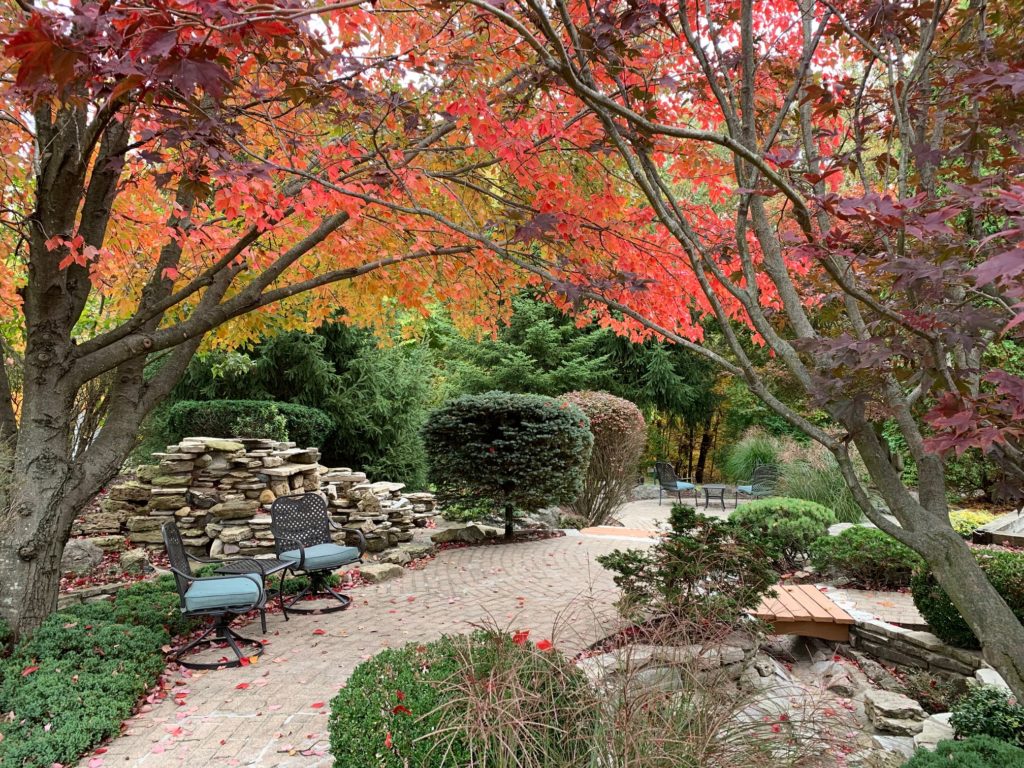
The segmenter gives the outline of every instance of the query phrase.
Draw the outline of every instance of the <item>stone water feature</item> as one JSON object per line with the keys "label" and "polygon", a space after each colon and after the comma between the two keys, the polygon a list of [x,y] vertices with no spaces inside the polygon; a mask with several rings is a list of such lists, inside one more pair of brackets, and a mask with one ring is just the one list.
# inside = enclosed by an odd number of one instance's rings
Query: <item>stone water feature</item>
{"label": "stone water feature", "polygon": [[332,536],[339,542],[356,543],[358,530],[366,536],[369,551],[378,553],[412,539],[412,528],[426,525],[436,511],[432,493],[403,493],[403,483],[369,482],[365,474],[346,468],[328,468],[319,464],[320,454],[318,448],[301,448],[292,443],[265,439],[189,437],[152,456],[158,463],[139,466],[136,479],[111,488],[97,510],[79,521],[75,533],[82,535],[124,535],[133,543],[155,548],[163,547],[160,528],[169,518],[177,521],[186,546],[196,553],[222,558],[271,556],[275,550],[269,508],[277,497],[320,491],[327,498],[332,519],[343,527]]}

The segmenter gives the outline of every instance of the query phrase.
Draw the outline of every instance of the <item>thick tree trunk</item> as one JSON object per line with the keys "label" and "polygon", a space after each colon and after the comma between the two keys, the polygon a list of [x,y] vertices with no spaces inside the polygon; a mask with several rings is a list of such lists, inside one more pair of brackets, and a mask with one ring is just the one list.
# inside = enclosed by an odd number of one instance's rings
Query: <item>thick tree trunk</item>
{"label": "thick tree trunk", "polygon": [[[872,478],[900,525],[889,532],[923,556],[936,579],[981,643],[985,660],[1000,673],[1019,699],[1024,699],[1024,626],[985,575],[966,543],[951,527],[945,494],[944,467],[940,458],[932,454],[918,457],[919,479],[919,500],[913,498],[903,485],[898,472],[889,460],[886,447],[873,430],[864,429],[862,422],[850,424],[858,436],[856,444]],[[891,522],[873,513],[873,520],[884,528],[892,528]]]}
{"label": "thick tree trunk", "polygon": [[705,421],[702,430],[694,478],[696,483],[703,483],[707,458],[710,451],[713,426],[713,415],[709,415]]}
{"label": "thick tree trunk", "polygon": [[56,608],[59,584],[61,558],[76,513],[67,497],[69,488],[74,482],[69,453],[69,425],[72,418],[71,398],[54,383],[47,385],[47,370],[36,369],[34,381],[26,384],[21,427],[14,462],[14,470],[0,524],[0,614],[17,636],[33,629]]}
{"label": "thick tree trunk", "polygon": [[512,540],[514,536],[514,506],[511,504],[506,504],[504,512],[505,512],[505,525],[504,536],[506,540]]}
{"label": "thick tree trunk", "polygon": [[985,660],[998,671],[1019,699],[1024,695],[1024,626],[990,583],[965,542],[952,531],[940,530],[929,536],[923,552],[937,580],[981,643]]}

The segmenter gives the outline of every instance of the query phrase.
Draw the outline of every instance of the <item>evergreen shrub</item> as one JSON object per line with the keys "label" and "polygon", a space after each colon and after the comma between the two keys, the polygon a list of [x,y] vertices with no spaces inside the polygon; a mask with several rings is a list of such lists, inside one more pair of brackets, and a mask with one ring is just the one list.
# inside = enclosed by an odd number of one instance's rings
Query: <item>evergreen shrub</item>
{"label": "evergreen shrub", "polygon": [[730,520],[746,528],[768,547],[777,551],[786,564],[793,564],[805,554],[813,542],[827,533],[828,528],[836,522],[835,514],[826,507],[811,501],[779,497],[750,500],[737,507]]}
{"label": "evergreen shrub", "polygon": [[566,402],[543,396],[491,392],[480,395],[467,395],[451,400],[431,414],[424,429],[424,437],[430,468],[430,476],[442,504],[454,503],[475,504],[484,499],[505,512],[507,538],[512,535],[513,515],[516,509],[533,511],[552,504],[566,504],[579,496],[593,441],[587,418],[580,409]]}
{"label": "evergreen shrub", "polygon": [[918,554],[881,530],[856,525],[833,537],[825,536],[814,542],[810,548],[810,559],[816,570],[824,575],[844,578],[863,589],[897,589],[909,586],[914,570],[922,565],[923,561]]}

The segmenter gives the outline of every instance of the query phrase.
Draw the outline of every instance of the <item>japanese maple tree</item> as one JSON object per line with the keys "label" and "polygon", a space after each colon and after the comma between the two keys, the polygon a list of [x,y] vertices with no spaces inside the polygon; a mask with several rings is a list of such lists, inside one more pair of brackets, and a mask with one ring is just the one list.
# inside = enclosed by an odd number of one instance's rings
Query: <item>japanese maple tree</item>
{"label": "japanese maple tree", "polygon": [[[452,94],[445,74],[418,58],[440,23],[372,15],[356,2],[252,4],[243,0],[165,0],[143,3],[77,1],[21,6],[4,17],[0,163],[0,309],[5,347],[0,385],[0,431],[9,465],[0,519],[0,614],[19,633],[31,629],[55,608],[61,556],[75,516],[124,463],[142,421],[179,380],[189,360],[203,342],[231,344],[286,328],[312,325],[344,308],[352,319],[384,317],[388,306],[451,300],[463,313],[476,307],[480,283],[501,289],[510,270],[471,241],[402,204],[413,192],[429,194],[430,173],[458,177],[456,124],[444,110]],[[430,201],[437,211],[472,210],[481,195],[467,191]],[[454,31],[445,41],[455,51],[468,36]]]}
{"label": "japanese maple tree", "polygon": [[[1024,412],[1024,379],[1000,367],[991,352],[998,341],[1019,342],[1024,311],[1020,121],[1024,80],[1021,4],[1006,2],[715,1],[465,0],[462,23],[487,29],[492,56],[511,63],[519,77],[499,87],[532,94],[512,137],[493,109],[494,86],[480,88],[455,109],[481,147],[503,160],[505,176],[522,194],[529,224],[486,243],[554,287],[564,305],[634,336],[656,334],[700,352],[746,382],[777,414],[831,451],[863,511],[877,526],[922,554],[983,645],[986,659],[1024,696],[1024,630],[949,525],[943,456],[975,446],[999,462],[1018,491],[1024,477],[1020,419]],[[777,366],[832,418],[825,428],[785,404],[749,352],[752,344],[768,346]],[[918,492],[908,491],[880,431],[892,423],[919,468]],[[702,320],[713,317],[724,338],[716,349],[704,343]],[[854,470],[854,450],[864,460],[873,488],[866,487]],[[553,145],[534,146],[546,129],[558,133]],[[868,490],[880,494],[891,517],[876,508]]]}

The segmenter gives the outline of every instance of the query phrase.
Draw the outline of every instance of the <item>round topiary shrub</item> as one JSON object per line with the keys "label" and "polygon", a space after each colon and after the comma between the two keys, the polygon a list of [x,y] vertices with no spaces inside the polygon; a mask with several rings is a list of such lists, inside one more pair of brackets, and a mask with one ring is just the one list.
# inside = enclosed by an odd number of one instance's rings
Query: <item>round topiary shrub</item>
{"label": "round topiary shrub", "polygon": [[434,642],[385,650],[358,666],[331,703],[330,742],[335,765],[395,768],[482,764],[511,749],[522,765],[585,765],[592,734],[593,697],[582,673],[544,642],[535,645],[527,641],[527,633],[478,632],[471,635],[444,637]]}
{"label": "round topiary shrub", "polygon": [[786,564],[793,564],[806,553],[813,542],[827,533],[828,527],[836,522],[835,514],[825,506],[810,501],[780,497],[753,500],[738,507],[730,519],[737,524],[751,531],[767,546],[776,550]]}
{"label": "round topiary shrub", "polygon": [[588,525],[600,525],[606,523],[614,512],[628,500],[632,489],[636,484],[637,468],[646,444],[647,426],[641,410],[633,403],[605,392],[591,391],[575,391],[562,396],[564,400],[580,408],[587,417],[594,440],[591,456],[580,494],[566,507],[572,514],[587,521]]}
{"label": "round topiary shrub", "polygon": [[[915,572],[911,582],[911,589],[915,605],[928,624],[934,634],[948,644],[963,648],[976,649],[981,646],[974,634],[932,574],[922,569]],[[973,549],[975,558],[989,580],[1020,621],[1024,621],[1024,554],[1016,551],[993,548],[979,547]]]}
{"label": "round topiary shrub", "polygon": [[424,429],[424,439],[430,466],[430,476],[441,504],[489,501],[505,513],[505,536],[511,539],[515,509],[533,511],[549,505],[569,503],[579,495],[593,444],[588,420],[580,409],[566,402],[543,396],[490,392],[480,395],[468,395],[453,399],[431,414]]}
{"label": "round topiary shrub", "polygon": [[973,736],[987,736],[1013,744],[1018,747],[1024,747],[1024,707],[1010,700],[1010,696],[1005,690],[992,686],[979,686],[973,688],[954,705],[950,719],[950,724],[953,728],[956,736],[961,739]]}
{"label": "round topiary shrub", "polygon": [[895,589],[909,586],[915,569],[922,565],[923,561],[919,555],[886,533],[876,528],[857,526],[848,529],[833,537],[822,537],[812,544],[809,551],[811,561],[817,571],[828,576],[848,579],[853,584],[864,589]]}
{"label": "round topiary shrub", "polygon": [[909,761],[903,764],[903,768],[1024,768],[1024,750],[994,739],[982,736],[977,736],[961,741],[950,740],[939,742],[934,752],[924,749],[918,750]]}

